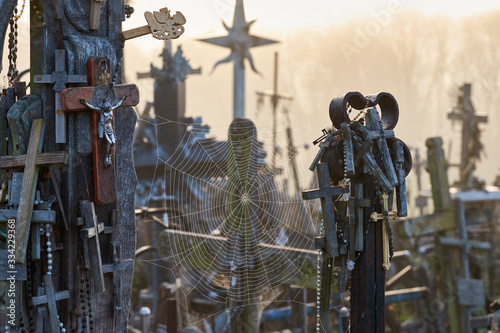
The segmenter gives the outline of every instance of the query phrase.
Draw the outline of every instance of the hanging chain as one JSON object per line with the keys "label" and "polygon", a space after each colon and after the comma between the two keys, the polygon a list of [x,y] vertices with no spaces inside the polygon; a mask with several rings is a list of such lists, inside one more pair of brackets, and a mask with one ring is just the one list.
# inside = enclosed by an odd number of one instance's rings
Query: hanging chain
{"label": "hanging chain", "polygon": [[[317,260],[317,315],[316,332],[319,333],[321,327],[320,310],[321,288],[321,266],[323,259],[323,251],[322,249],[318,249]],[[320,223],[320,236],[323,237],[325,236],[324,225],[322,220]]]}
{"label": "hanging chain", "polygon": [[17,75],[17,54],[18,48],[17,50],[18,44],[18,26],[16,18],[17,16],[17,6],[16,6],[12,15],[9,22],[10,27],[9,38],[9,46],[8,44],[9,53],[8,57],[9,61],[9,69],[7,75],[9,79],[9,84],[13,83]]}

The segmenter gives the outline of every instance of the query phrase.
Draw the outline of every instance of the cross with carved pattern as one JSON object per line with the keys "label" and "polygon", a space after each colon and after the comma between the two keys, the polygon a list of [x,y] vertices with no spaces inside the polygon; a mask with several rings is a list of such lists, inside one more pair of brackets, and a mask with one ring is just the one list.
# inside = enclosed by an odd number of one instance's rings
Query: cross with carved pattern
{"label": "cross with carved pattern", "polygon": [[[382,192],[383,204],[383,209],[384,213],[378,213],[374,212],[370,215],[370,219],[375,222],[378,221],[385,221],[386,217],[385,212],[387,212],[387,217],[389,222],[397,220],[397,211],[389,211],[388,200],[388,194]],[[383,262],[382,267],[383,265],[384,270],[388,270],[390,267],[389,241],[388,229],[384,225],[383,227]]]}

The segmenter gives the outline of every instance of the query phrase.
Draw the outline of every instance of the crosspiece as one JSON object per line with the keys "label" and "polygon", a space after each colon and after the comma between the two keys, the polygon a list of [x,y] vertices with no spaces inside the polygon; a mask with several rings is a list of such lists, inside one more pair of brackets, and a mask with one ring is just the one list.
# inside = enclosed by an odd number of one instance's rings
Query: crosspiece
{"label": "crosspiece", "polygon": [[[47,153],[37,153],[35,159],[35,164],[39,166],[64,165],[66,165],[68,161],[68,154],[65,152],[51,152]],[[0,169],[9,169],[23,167],[27,164],[27,155],[18,155],[16,156],[0,156]]]}
{"label": "crosspiece", "polygon": [[[55,223],[56,217],[56,212],[53,210],[32,210],[31,223],[51,223],[51,224]],[[18,215],[18,210],[0,210],[0,222],[6,222],[10,219],[17,219]]]}
{"label": "crosspiece", "polygon": [[[383,265],[384,270],[388,270],[390,267],[389,241],[389,237],[387,229],[384,224],[383,229],[383,262],[382,267]],[[383,210],[388,212],[389,222],[397,220],[397,211],[389,211],[388,199],[388,195],[386,193],[382,193],[384,204]],[[379,213],[373,212],[369,218],[373,221],[384,221],[385,215]]]}
{"label": "crosspiece", "polygon": [[[81,98],[92,102],[93,98],[93,94],[96,87],[89,87],[67,88],[61,92],[61,106],[63,111],[68,112],[72,112],[91,111],[86,106],[81,103]],[[134,106],[139,103],[139,94],[138,87],[134,84],[126,84],[122,85],[114,85],[113,88],[116,100],[119,100],[126,95],[127,97],[120,106],[121,108]]]}

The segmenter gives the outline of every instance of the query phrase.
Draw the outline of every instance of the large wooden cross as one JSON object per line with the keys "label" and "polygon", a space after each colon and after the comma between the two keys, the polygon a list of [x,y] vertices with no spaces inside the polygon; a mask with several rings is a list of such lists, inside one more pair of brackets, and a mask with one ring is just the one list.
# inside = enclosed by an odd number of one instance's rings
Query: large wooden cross
{"label": "large wooden cross", "polygon": [[68,75],[66,72],[66,54],[64,49],[55,49],[55,69],[53,73],[48,75],[34,75],[34,83],[47,83],[54,84],[53,88],[55,92],[55,135],[56,143],[66,143],[66,126],[65,115],[61,108],[60,92],[65,88],[67,83],[86,83],[87,79],[85,75]]}
{"label": "large wooden cross", "polygon": [[[109,204],[115,202],[115,181],[114,162],[108,169],[104,165],[104,157],[103,150],[105,150],[105,143],[98,139],[98,129],[99,115],[94,111],[89,110],[85,105],[81,103],[82,99],[96,103],[94,100],[94,93],[97,87],[93,86],[88,87],[70,88],[64,89],[61,94],[61,103],[62,109],[66,112],[74,112],[89,111],[93,114],[91,117],[91,129],[94,163],[94,180],[95,202],[100,205]],[[126,96],[120,108],[134,106],[139,103],[139,93],[136,84],[122,84],[110,86],[114,94],[116,101]],[[107,77],[104,75],[95,76],[96,61],[99,62],[99,58],[90,59],[89,64],[90,81],[95,84],[99,84]]]}
{"label": "large wooden cross", "polygon": [[52,281],[51,275],[44,275],[43,278],[44,287],[45,291],[45,295],[33,297],[30,299],[34,307],[45,305],[48,309],[50,333],[56,333],[60,332],[59,321],[57,311],[56,302],[65,299],[69,299],[69,292],[66,290],[58,292],[55,292],[54,287]]}
{"label": "large wooden cross", "polygon": [[33,121],[28,146],[28,151],[26,155],[16,156],[6,156],[0,158],[0,168],[7,168],[24,167],[24,173],[21,190],[16,225],[16,263],[25,263],[27,243],[28,242],[31,219],[33,212],[33,206],[39,166],[46,165],[63,164],[67,163],[67,154],[62,152],[52,153],[41,153],[41,148],[43,140],[43,132],[44,124],[43,119],[37,119]]}

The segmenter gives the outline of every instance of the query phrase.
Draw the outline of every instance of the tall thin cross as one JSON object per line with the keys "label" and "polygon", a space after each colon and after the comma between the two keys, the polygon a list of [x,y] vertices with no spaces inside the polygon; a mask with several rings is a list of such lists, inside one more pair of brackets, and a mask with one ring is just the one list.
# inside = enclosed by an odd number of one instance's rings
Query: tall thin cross
{"label": "tall thin cross", "polygon": [[65,88],[67,83],[86,83],[88,78],[84,75],[68,75],[65,68],[66,62],[66,54],[64,49],[55,49],[55,71],[49,75],[34,75],[34,83],[54,83],[55,99],[55,124],[56,129],[55,133],[56,143],[66,143],[66,127],[65,114],[61,108],[61,102],[60,93]]}
{"label": "tall thin cross", "polygon": [[460,89],[460,94],[457,105],[454,111],[448,114],[448,119],[462,121],[462,142],[460,168],[460,181],[463,187],[470,187],[472,179],[472,172],[474,171],[476,162],[479,158],[479,154],[481,149],[481,145],[479,141],[479,123],[486,123],[489,117],[475,115],[475,111],[471,99],[471,83],[466,83]]}
{"label": "tall thin cross", "polygon": [[[272,161],[271,165],[274,170],[276,167],[276,151],[275,147],[277,146],[277,110],[278,102],[282,99],[291,101],[294,98],[290,95],[286,94],[278,94],[278,54],[276,51],[274,57],[275,62],[274,73],[274,89],[272,92],[268,91],[257,91],[256,93],[259,97],[268,96],[271,98],[273,109],[273,121],[272,144]],[[295,182],[298,182],[298,179],[295,179]]]}
{"label": "tall thin cross", "polygon": [[201,41],[224,47],[230,48],[231,52],[229,56],[219,61],[214,66],[214,70],[220,63],[234,62],[234,73],[233,108],[234,118],[241,118],[245,116],[245,77],[244,62],[245,58],[249,60],[251,68],[255,73],[257,71],[254,65],[253,59],[249,51],[250,48],[277,43],[276,41],[248,34],[250,27],[255,21],[246,22],[243,0],[236,0],[233,19],[233,26],[229,27],[223,22],[224,28],[228,31],[228,35],[220,37],[208,38],[200,40]]}

